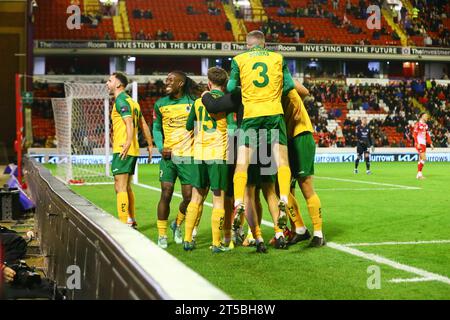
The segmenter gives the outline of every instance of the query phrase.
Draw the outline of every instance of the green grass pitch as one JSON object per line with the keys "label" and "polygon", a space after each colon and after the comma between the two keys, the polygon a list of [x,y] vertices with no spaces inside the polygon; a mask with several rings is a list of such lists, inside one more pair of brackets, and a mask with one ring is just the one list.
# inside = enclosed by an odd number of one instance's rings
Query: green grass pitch
{"label": "green grass pitch", "polygon": [[[305,243],[295,245],[286,250],[270,249],[267,255],[255,254],[255,248],[238,247],[230,252],[214,255],[209,250],[211,238],[210,223],[211,207],[206,205],[200,227],[197,249],[192,252],[184,252],[181,245],[175,244],[169,234],[169,252],[235,299],[450,299],[450,163],[427,163],[424,170],[425,180],[419,181],[415,179],[417,163],[372,163],[372,176],[365,175],[365,164],[360,164],[360,174],[353,174],[353,164],[316,164],[315,186],[322,202],[325,235],[329,245],[323,248],[307,249]],[[157,237],[156,222],[156,209],[160,192],[135,185],[138,230],[155,242]],[[112,185],[72,186],[75,191],[111,214],[116,215],[115,195]],[[140,165],[139,170],[139,182],[148,186],[159,187],[158,175],[159,169],[157,165]],[[302,214],[308,228],[312,230],[311,222],[299,189],[296,195],[301,204]],[[370,270],[371,265],[379,267],[380,286],[372,287],[374,275]],[[176,216],[180,197],[173,196],[170,221]],[[273,235],[273,229],[263,225],[263,233],[266,243]],[[271,221],[264,202],[263,220]]]}

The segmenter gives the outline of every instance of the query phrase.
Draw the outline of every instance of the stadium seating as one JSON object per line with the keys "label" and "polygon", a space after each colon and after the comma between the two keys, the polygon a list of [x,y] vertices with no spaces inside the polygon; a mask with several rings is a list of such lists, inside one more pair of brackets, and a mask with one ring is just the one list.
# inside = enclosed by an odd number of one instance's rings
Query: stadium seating
{"label": "stadium seating", "polygon": [[[302,43],[310,41],[317,42],[328,40],[334,44],[353,44],[358,43],[362,40],[369,40],[372,45],[398,45],[401,43],[392,39],[390,35],[380,35],[380,38],[376,40],[372,38],[373,30],[368,30],[366,26],[366,19],[356,19],[352,14],[346,14],[347,18],[355,27],[359,27],[363,30],[361,34],[351,34],[344,28],[339,28],[334,25],[330,18],[320,17],[282,17],[278,16],[278,7],[265,7],[268,18],[284,23],[290,22],[297,27],[303,26],[305,33],[305,38],[301,39]],[[340,1],[339,6],[337,10],[333,10],[331,1],[328,1],[326,5],[321,5],[323,9],[333,13],[341,19],[343,18],[345,11],[345,1]],[[295,12],[295,8],[306,8],[312,2],[308,0],[289,0],[290,8]],[[247,30],[259,29],[263,23],[260,22],[246,22]],[[279,42],[294,42],[294,38],[280,35]],[[387,24],[382,16],[381,26],[385,28],[389,34],[393,31]],[[351,0],[353,6],[358,6],[358,0]]]}
{"label": "stadium seating", "polygon": [[[146,35],[150,33],[154,40],[157,30],[168,30],[172,32],[176,41],[187,41],[198,40],[199,32],[207,32],[212,41],[234,41],[232,31],[225,31],[225,23],[227,20],[220,2],[216,1],[216,7],[221,10],[218,15],[212,15],[208,14],[208,8],[204,0],[192,0],[188,2],[173,0],[128,0],[126,3],[128,12],[130,19],[130,28],[133,35],[143,29]],[[131,14],[135,9],[150,9],[153,15],[153,19],[134,19]],[[195,14],[191,15],[187,14],[186,8],[188,5],[192,6]]]}
{"label": "stadium seating", "polygon": [[[86,24],[82,24],[80,29],[69,30],[66,25],[67,20],[69,16],[66,12],[67,8],[71,5],[72,1],[70,0],[56,0],[52,1],[39,1],[35,14],[35,31],[34,38],[41,40],[53,40],[57,39],[66,40],[99,40],[104,39],[105,35],[108,33],[113,40],[115,36],[112,19],[109,17],[102,17],[97,26]],[[82,11],[83,6],[83,0],[79,0],[79,4]]]}
{"label": "stadium seating", "polygon": [[[225,30],[226,17],[223,6],[219,0],[211,0],[219,10],[217,15],[209,15],[207,2],[202,0],[194,0],[187,2],[175,0],[126,0],[126,6],[131,37],[135,38],[137,33],[142,29],[147,40],[171,40],[169,39],[157,39],[156,34],[158,30],[171,32],[175,41],[190,41],[199,40],[200,32],[206,32],[212,41],[234,41],[233,32]],[[400,41],[392,39],[392,30],[382,15],[381,26],[385,28],[387,34],[380,34],[378,38],[373,37],[374,30],[369,30],[366,26],[366,19],[359,19],[351,13],[347,13],[346,17],[354,27],[360,28],[362,32],[358,34],[352,34],[345,28],[337,27],[332,21],[331,17],[298,17],[294,16],[284,17],[278,16],[278,7],[265,7],[264,10],[269,19],[282,23],[290,22],[295,26],[304,28],[305,36],[299,42],[346,44],[359,44],[363,39],[373,45],[400,45]],[[108,16],[97,15],[98,23],[91,24],[87,14],[84,18],[89,23],[83,23],[80,30],[69,30],[66,26],[66,21],[69,16],[66,12],[67,7],[72,4],[72,0],[57,0],[53,1],[40,1],[35,13],[35,39],[48,40],[60,39],[65,40],[89,40],[118,39],[114,29],[113,19]],[[443,27],[439,30],[432,29],[428,10],[424,10],[419,19],[424,26],[428,35],[433,39],[434,45],[447,41],[445,36],[450,28],[450,18],[441,18]],[[337,9],[333,10],[332,1],[320,4],[322,9],[337,16],[341,21],[344,17],[346,1],[341,0]],[[293,13],[298,8],[312,8],[313,1],[309,0],[289,0],[290,9]],[[133,10],[151,10],[152,14],[152,19],[134,18]],[[419,46],[424,46],[424,35],[413,35],[408,39],[411,44]],[[245,21],[247,30],[261,29],[262,22]],[[279,35],[277,42],[291,43],[295,41],[294,37]],[[439,14],[449,12],[450,4],[438,9]],[[359,0],[351,0],[352,6],[359,7]],[[187,14],[186,6],[191,6],[194,14]],[[79,0],[78,3],[83,13],[84,0]],[[96,20],[94,16],[90,18]]]}

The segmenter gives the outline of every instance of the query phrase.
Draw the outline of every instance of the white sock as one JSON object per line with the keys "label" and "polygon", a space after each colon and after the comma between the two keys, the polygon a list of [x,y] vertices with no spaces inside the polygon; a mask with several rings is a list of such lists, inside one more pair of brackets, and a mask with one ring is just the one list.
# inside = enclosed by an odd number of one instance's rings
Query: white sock
{"label": "white sock", "polygon": [[276,238],[277,239],[283,236],[284,236],[283,232],[276,232],[275,236]]}
{"label": "white sock", "polygon": [[253,235],[251,230],[249,227],[248,230],[247,234],[249,235]]}
{"label": "white sock", "polygon": [[304,227],[297,227],[296,229],[296,233],[301,235],[305,234],[307,229],[305,228],[307,227],[302,226]]}
{"label": "white sock", "polygon": [[130,217],[128,217],[127,222],[127,224],[133,224],[135,221],[135,219]]}
{"label": "white sock", "polygon": [[234,203],[234,207],[236,207],[244,203],[243,202],[241,199],[236,199]]}
{"label": "white sock", "polygon": [[319,231],[314,231],[314,236],[316,236],[320,238],[323,238],[323,234],[321,230]]}
{"label": "white sock", "polygon": [[280,197],[280,201],[282,201],[286,203],[287,205],[288,201],[288,196],[283,195],[281,196]]}

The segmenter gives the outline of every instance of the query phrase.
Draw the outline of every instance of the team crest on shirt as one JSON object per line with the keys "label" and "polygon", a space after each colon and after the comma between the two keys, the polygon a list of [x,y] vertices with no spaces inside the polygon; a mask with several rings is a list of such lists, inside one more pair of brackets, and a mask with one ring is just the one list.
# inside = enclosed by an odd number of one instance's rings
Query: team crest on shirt
{"label": "team crest on shirt", "polygon": [[121,111],[122,113],[129,112],[129,110],[128,106],[122,106]]}
{"label": "team crest on shirt", "polygon": [[190,112],[191,108],[191,106],[189,105],[187,106],[186,107],[186,112]]}

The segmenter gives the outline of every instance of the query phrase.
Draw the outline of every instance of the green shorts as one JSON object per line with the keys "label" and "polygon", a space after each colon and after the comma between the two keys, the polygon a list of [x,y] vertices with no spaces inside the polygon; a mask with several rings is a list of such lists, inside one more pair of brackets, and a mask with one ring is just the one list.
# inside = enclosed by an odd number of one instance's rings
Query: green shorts
{"label": "green shorts", "polygon": [[192,169],[193,163],[192,157],[178,157],[170,160],[161,159],[160,164],[160,176],[159,180],[162,182],[166,182],[175,183],[177,176],[180,180],[181,185],[191,184]]}
{"label": "green shorts", "polygon": [[315,153],[316,145],[313,136],[312,132],[303,132],[291,140],[288,147],[290,167],[293,178],[306,177],[314,175],[314,165]]}
{"label": "green shorts", "polygon": [[126,174],[133,175],[135,171],[136,162],[138,157],[134,156],[127,156],[123,161],[120,157],[120,153],[114,153],[112,162],[111,169],[113,176],[121,174]]}
{"label": "green shorts", "polygon": [[261,169],[261,165],[259,164],[251,164],[248,169],[248,177],[247,184],[250,185],[255,185],[258,187],[260,187],[262,183],[272,183],[276,182],[276,175],[277,174],[273,175],[262,174]]}
{"label": "green shorts", "polygon": [[[282,145],[287,145],[287,137],[286,124],[284,118],[284,116],[280,114],[281,115],[266,116],[244,119],[242,121],[241,127],[241,131],[239,135],[239,146],[243,145],[250,146],[259,145],[262,143],[268,144],[277,142]],[[266,135],[261,135],[260,129],[266,129],[267,131]],[[278,130],[278,135],[272,135],[272,130]]]}
{"label": "green shorts", "polygon": [[196,163],[192,165],[192,186],[199,189],[205,189],[209,187],[212,191],[219,190],[227,191],[228,181],[228,166],[224,161],[221,163],[217,162],[209,163],[204,161],[201,163]]}

